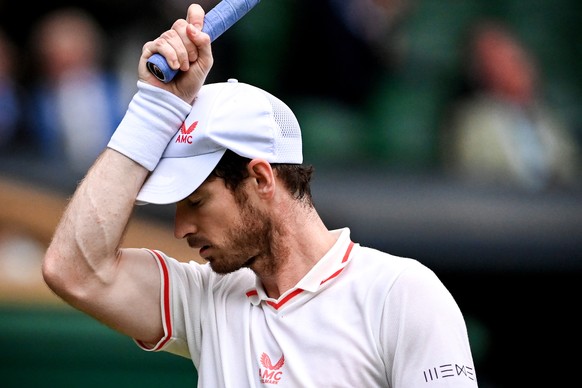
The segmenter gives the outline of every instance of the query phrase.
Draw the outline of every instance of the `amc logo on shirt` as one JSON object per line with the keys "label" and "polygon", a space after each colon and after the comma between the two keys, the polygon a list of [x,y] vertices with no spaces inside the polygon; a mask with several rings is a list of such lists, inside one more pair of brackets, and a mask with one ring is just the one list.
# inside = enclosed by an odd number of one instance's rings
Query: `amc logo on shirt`
{"label": "amc logo on shirt", "polygon": [[266,384],[278,384],[281,379],[283,372],[280,370],[284,364],[284,356],[283,354],[277,363],[273,365],[271,359],[266,353],[262,353],[260,360],[260,364],[264,367],[259,369],[259,375],[261,383]]}

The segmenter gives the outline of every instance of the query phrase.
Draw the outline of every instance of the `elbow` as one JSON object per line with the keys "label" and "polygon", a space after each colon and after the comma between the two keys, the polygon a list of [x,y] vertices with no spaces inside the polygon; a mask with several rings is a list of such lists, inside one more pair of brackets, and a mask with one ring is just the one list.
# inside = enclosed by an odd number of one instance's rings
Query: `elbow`
{"label": "elbow", "polygon": [[63,290],[63,285],[66,284],[66,280],[63,276],[64,271],[60,267],[61,259],[60,261],[59,256],[53,249],[49,248],[45,254],[42,264],[41,268],[43,280],[51,290],[59,294],[59,290]]}
{"label": "elbow", "polygon": [[57,249],[49,247],[43,259],[41,270],[43,279],[46,284],[54,293],[65,301],[71,304],[75,300],[79,299],[84,292],[80,287],[83,283],[79,281],[79,275],[75,269],[76,265],[65,255]]}
{"label": "elbow", "polygon": [[41,270],[43,279],[47,286],[58,296],[69,304],[75,307],[83,305],[90,301],[105,288],[110,284],[111,278],[104,275],[111,273],[102,268],[99,272],[87,262],[86,258],[81,258],[79,253],[72,253],[58,246],[50,246],[45,254],[42,264]]}

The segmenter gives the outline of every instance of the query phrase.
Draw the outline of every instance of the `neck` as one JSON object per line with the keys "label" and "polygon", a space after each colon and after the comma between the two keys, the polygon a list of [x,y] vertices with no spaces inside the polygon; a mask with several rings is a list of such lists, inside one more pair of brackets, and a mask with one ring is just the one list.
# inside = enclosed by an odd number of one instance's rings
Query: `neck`
{"label": "neck", "polygon": [[259,260],[253,264],[252,268],[260,279],[268,296],[275,299],[296,285],[331,248],[338,238],[328,230],[319,216],[313,208],[304,207],[287,215],[280,224],[273,236],[273,250],[269,259]]}

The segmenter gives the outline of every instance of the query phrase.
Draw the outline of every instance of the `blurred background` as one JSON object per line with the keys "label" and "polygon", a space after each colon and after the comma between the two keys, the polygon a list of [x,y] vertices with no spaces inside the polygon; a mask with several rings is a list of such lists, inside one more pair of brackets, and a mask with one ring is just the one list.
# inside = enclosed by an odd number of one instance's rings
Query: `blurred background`
{"label": "blurred background", "polygon": [[[303,128],[305,161],[316,166],[313,192],[316,205],[330,228],[350,226],[355,241],[399,255],[413,257],[432,268],[454,295],[466,318],[480,387],[571,386],[581,359],[575,353],[581,339],[578,309],[582,277],[582,60],[582,3],[574,0],[265,0],[213,44],[215,63],[208,82],[219,82],[231,77],[260,87],[282,98],[295,111]],[[47,290],[40,276],[40,261],[68,197],[111,135],[136,90],[136,67],[144,42],[154,39],[185,13],[189,2],[176,0],[162,2],[127,0],[46,1],[33,6],[0,0],[0,328],[0,375],[5,386],[128,386],[193,385],[197,377],[190,362],[173,356],[142,352],[130,341],[64,305]],[[197,259],[172,236],[172,207],[146,206],[138,208],[124,244],[161,248],[183,260]],[[208,12],[218,1],[199,0]]]}

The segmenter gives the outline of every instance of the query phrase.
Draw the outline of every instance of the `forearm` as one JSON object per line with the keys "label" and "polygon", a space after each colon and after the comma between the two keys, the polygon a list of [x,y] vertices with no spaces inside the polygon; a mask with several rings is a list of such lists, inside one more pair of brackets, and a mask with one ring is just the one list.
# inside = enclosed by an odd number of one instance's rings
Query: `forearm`
{"label": "forearm", "polygon": [[107,283],[109,274],[113,274],[117,258],[117,251],[132,212],[136,196],[148,172],[145,168],[114,150],[106,149],[80,184],[70,202],[57,228],[45,257],[43,269],[48,284],[57,294],[66,299],[75,299],[93,282]]}

